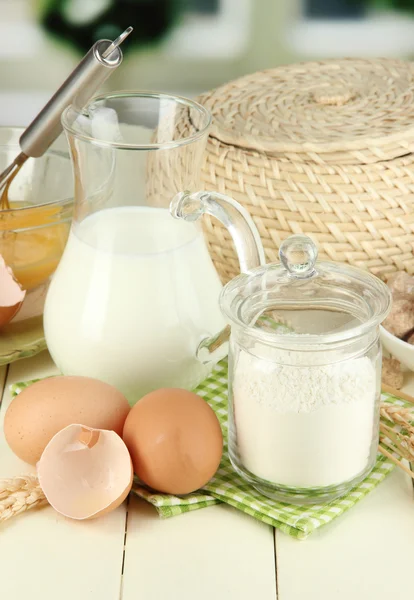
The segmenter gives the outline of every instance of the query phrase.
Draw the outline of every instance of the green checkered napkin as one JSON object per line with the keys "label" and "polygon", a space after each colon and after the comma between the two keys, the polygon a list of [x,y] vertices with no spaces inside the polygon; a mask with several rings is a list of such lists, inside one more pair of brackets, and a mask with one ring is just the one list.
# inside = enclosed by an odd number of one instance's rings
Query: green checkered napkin
{"label": "green checkered napkin", "polygon": [[[242,479],[232,468],[225,448],[221,465],[213,479],[201,491],[180,497],[153,492],[135,482],[133,490],[137,495],[154,505],[161,517],[169,517],[205,507],[221,502],[225,502],[259,520],[273,526],[298,539],[303,539],[320,527],[328,523],[352,507],[376,487],[393,468],[393,464],[379,454],[374,469],[368,477],[345,496],[326,504],[307,506],[291,505],[274,501],[265,497]],[[223,361],[215,367],[213,372],[195,391],[206,399],[215,412],[221,424],[225,441],[227,440],[227,361]],[[12,396],[16,395],[34,381],[11,385]],[[404,402],[384,393],[383,401],[404,406]]]}

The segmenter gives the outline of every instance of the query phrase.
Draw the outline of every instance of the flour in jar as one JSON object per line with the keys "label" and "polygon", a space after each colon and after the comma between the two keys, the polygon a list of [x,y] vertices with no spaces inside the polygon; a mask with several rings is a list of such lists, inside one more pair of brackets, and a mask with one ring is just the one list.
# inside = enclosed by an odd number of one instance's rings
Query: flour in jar
{"label": "flour in jar", "polygon": [[365,356],[340,361],[329,365],[309,364],[312,359],[306,357],[307,365],[301,365],[301,353],[292,353],[289,365],[268,361],[241,350],[235,365],[233,384],[234,419],[237,436],[237,451],[241,464],[250,472],[260,478],[280,485],[303,488],[323,487],[343,483],[359,475],[367,468],[372,450],[375,421],[375,404],[377,400],[377,379],[375,366],[369,357]]}

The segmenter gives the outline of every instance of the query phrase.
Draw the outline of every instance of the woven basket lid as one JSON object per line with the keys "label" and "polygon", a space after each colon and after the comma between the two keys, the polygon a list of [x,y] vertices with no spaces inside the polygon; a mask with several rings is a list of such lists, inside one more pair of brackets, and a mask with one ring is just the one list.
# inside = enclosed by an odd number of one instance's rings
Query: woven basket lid
{"label": "woven basket lid", "polygon": [[212,111],[213,119],[211,136],[227,144],[303,162],[346,164],[365,164],[394,159],[414,151],[414,63],[387,59],[369,60],[343,59],[338,61],[314,62],[285,66],[248,75],[216,89],[200,97],[200,102]]}

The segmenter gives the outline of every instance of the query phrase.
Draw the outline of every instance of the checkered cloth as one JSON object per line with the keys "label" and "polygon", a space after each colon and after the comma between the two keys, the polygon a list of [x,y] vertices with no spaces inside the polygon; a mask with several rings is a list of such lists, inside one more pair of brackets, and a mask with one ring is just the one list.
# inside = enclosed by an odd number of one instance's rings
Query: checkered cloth
{"label": "checkered cloth", "polygon": [[[329,503],[309,506],[290,505],[268,499],[241,478],[232,468],[225,445],[222,461],[218,471],[211,481],[200,491],[180,497],[153,492],[135,482],[133,490],[137,495],[154,505],[161,517],[169,517],[209,506],[220,502],[224,502],[263,522],[271,525],[298,539],[303,539],[322,526],[327,524],[351,508],[377,486],[393,468],[393,464],[379,454],[374,469],[368,477],[346,495]],[[228,433],[227,416],[227,362],[223,361],[217,365],[212,373],[195,391],[206,399],[215,412],[221,424],[225,441]],[[11,385],[12,394],[16,395],[34,381]],[[381,400],[394,404],[405,405],[405,403],[385,393]]]}

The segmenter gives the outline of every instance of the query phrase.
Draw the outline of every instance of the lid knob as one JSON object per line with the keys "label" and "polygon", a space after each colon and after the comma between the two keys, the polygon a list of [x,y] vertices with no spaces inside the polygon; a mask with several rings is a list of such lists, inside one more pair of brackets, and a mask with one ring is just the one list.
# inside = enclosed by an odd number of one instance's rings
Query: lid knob
{"label": "lid knob", "polygon": [[280,261],[291,276],[303,279],[311,277],[315,274],[315,264],[317,259],[318,253],[317,247],[309,237],[302,235],[291,235],[281,244],[279,252]]}
{"label": "lid knob", "polygon": [[340,87],[336,88],[328,88],[324,87],[312,93],[313,100],[318,104],[329,106],[342,106],[355,99],[356,93],[352,90]]}

